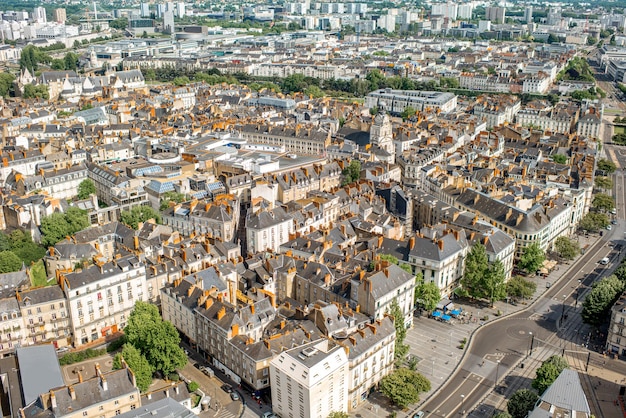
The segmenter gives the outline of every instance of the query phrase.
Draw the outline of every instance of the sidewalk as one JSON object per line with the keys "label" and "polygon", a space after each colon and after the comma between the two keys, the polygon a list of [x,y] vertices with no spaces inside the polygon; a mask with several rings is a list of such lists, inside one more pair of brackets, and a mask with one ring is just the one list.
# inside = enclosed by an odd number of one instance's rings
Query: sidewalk
{"label": "sidewalk", "polygon": [[[528,307],[548,289],[547,284],[553,285],[560,280],[579,258],[564,264],[560,264],[546,277],[537,276],[527,278],[536,283],[537,288],[532,298],[522,303],[512,304],[505,301],[499,301],[495,303],[493,308],[482,306],[478,303],[469,303],[459,299],[453,300],[454,304],[462,309],[472,316],[473,320],[461,322],[457,320],[452,324],[446,324],[424,316],[416,316],[414,320],[414,327],[408,331],[405,341],[410,347],[409,355],[416,356],[419,361],[417,370],[431,381],[431,391],[422,394],[419,402],[403,412],[389,405],[385,398],[379,393],[375,392],[355,410],[352,416],[367,418],[378,418],[390,415],[395,412],[402,417],[410,417],[434,394],[438,392],[447,380],[454,372],[466,354],[465,349],[459,348],[464,340],[468,344],[474,332],[483,324],[518,312]],[[596,234],[588,236],[580,235],[576,236],[581,248],[586,247],[590,248],[601,238]],[[484,323],[482,319],[486,314],[489,318]],[[503,314],[499,317],[495,315],[499,311]]]}

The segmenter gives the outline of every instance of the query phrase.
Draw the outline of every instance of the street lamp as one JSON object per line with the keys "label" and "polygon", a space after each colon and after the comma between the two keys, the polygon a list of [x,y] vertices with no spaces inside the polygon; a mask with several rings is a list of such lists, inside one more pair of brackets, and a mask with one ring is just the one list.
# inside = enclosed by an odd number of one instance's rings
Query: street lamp
{"label": "street lamp", "polygon": [[435,361],[433,357],[432,360],[432,367],[431,374],[434,378],[434,367]]}
{"label": "street lamp", "polygon": [[462,410],[461,414],[463,415],[465,414],[464,405],[464,401],[465,395],[462,394],[461,396],[460,394],[462,402],[461,407],[461,412]]}
{"label": "street lamp", "polygon": [[499,368],[500,360],[497,360],[496,369],[496,374],[495,378],[494,387],[495,388],[497,387],[498,377]]}
{"label": "street lamp", "polygon": [[563,296],[562,312],[560,320],[560,325],[564,324],[563,323],[565,311],[565,305],[567,297],[568,296],[564,295]]}
{"label": "street lamp", "polygon": [[529,357],[532,356],[533,345],[534,341],[534,336],[532,332],[529,332],[529,333],[531,337],[529,353]]}

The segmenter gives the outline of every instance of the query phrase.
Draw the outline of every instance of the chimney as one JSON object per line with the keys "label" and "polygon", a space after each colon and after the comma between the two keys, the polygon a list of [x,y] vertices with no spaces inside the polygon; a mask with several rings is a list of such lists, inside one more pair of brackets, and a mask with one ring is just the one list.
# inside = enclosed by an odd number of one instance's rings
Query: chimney
{"label": "chimney", "polygon": [[331,281],[331,275],[330,273],[326,273],[324,277],[324,279],[325,285],[329,286]]}
{"label": "chimney", "polygon": [[443,251],[444,247],[444,243],[443,240],[438,240],[437,243],[438,246],[440,251]]}
{"label": "chimney", "polygon": [[251,314],[255,314],[255,306],[254,304],[250,304],[250,308]]}
{"label": "chimney", "polygon": [[409,249],[412,250],[415,246],[415,241],[416,241],[414,236],[412,236],[409,240]]}
{"label": "chimney", "polygon": [[389,276],[389,269],[387,268],[386,267],[383,271],[386,277],[388,278]]}
{"label": "chimney", "polygon": [[285,320],[281,320],[280,325],[280,329],[284,329],[284,328],[286,324]]}
{"label": "chimney", "polygon": [[180,394],[179,385],[176,385],[174,389],[175,389],[175,392],[177,395]]}
{"label": "chimney", "polygon": [[54,411],[57,407],[57,403],[56,396],[54,392],[55,391],[50,390],[50,396],[51,406]]}
{"label": "chimney", "polygon": [[107,380],[103,377],[101,377],[101,382],[102,388],[104,391],[108,391],[108,385]]}
{"label": "chimney", "polygon": [[223,307],[218,311],[217,315],[217,319],[220,320],[225,316],[226,312],[226,311],[225,307]]}
{"label": "chimney", "polygon": [[139,250],[139,238],[138,236],[134,236],[134,248],[135,250]]}
{"label": "chimney", "polygon": [[73,386],[69,386],[68,388],[70,396],[72,400],[76,400],[76,394]]}
{"label": "chimney", "polygon": [[365,270],[361,270],[359,273],[359,280],[363,280],[365,276]]}
{"label": "chimney", "polygon": [[83,379],[82,374],[80,370],[77,370],[78,380],[79,378],[79,383],[83,383]]}
{"label": "chimney", "polygon": [[382,247],[383,241],[383,236],[379,236],[378,239],[378,248]]}
{"label": "chimney", "polygon": [[165,394],[168,399],[170,396],[169,392],[169,388],[166,388],[165,390]]}
{"label": "chimney", "polygon": [[205,302],[205,309],[207,310],[211,307],[213,303],[213,299],[212,298],[208,298]]}
{"label": "chimney", "polygon": [[191,297],[192,294],[194,289],[193,286],[190,286],[187,292],[187,297]]}

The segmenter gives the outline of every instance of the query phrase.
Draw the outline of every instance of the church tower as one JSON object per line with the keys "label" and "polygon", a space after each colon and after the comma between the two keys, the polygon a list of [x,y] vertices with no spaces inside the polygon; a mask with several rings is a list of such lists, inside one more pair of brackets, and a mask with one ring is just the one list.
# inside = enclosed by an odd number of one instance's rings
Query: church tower
{"label": "church tower", "polygon": [[389,116],[381,109],[375,117],[370,130],[370,144],[375,145],[391,154],[395,154],[393,143],[393,138],[392,125]]}

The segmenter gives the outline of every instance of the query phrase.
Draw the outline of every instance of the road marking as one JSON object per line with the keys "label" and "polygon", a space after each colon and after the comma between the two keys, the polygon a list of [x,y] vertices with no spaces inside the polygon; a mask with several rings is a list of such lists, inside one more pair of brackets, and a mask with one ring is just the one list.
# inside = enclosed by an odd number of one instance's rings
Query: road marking
{"label": "road marking", "polygon": [[622,168],[618,158],[617,157],[614,150],[612,148],[606,147],[605,147],[607,152],[610,154],[611,159],[615,164],[618,169]]}

